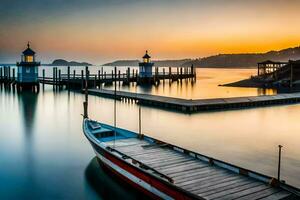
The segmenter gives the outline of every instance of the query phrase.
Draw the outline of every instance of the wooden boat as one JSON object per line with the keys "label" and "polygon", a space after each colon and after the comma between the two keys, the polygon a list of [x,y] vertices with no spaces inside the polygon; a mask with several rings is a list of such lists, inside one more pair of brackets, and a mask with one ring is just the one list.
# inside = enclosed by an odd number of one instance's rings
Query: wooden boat
{"label": "wooden boat", "polygon": [[[88,105],[87,82],[86,80],[85,98],[84,107],[83,131],[93,148],[100,163],[122,179],[151,197],[155,199],[237,199],[249,200],[260,199],[266,200],[289,199],[300,199],[300,190],[276,179],[259,173],[236,166],[180,147],[141,134],[141,117],[139,117],[139,133],[134,132],[116,127],[116,99],[115,97],[114,117],[115,115],[114,126],[112,126],[95,121],[88,118],[87,109]],[[87,79],[88,79],[88,69],[86,68]],[[116,94],[116,85],[115,87],[115,96]]]}
{"label": "wooden boat", "polygon": [[284,183],[279,183],[276,179],[215,159],[158,140],[123,129],[104,124],[85,118],[83,122],[83,131],[85,135],[90,142],[100,162],[115,174],[153,198],[168,199],[271,199],[299,199],[299,190]]}

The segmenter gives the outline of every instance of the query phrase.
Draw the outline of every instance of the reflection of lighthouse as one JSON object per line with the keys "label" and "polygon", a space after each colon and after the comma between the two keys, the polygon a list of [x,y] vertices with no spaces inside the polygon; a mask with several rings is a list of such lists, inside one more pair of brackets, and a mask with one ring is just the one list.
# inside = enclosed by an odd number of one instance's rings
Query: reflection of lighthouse
{"label": "reflection of lighthouse", "polygon": [[35,52],[30,48],[30,44],[28,43],[27,45],[27,49],[23,51],[23,55],[21,57],[21,62],[17,62],[18,72],[17,83],[17,87],[18,91],[28,88],[34,91],[39,91],[38,71],[38,66],[40,66],[40,62],[36,62],[35,59]]}
{"label": "reflection of lighthouse", "polygon": [[28,91],[24,91],[18,95],[20,108],[22,108],[23,116],[24,129],[26,130],[26,135],[30,135],[34,124],[35,118],[35,114],[37,102],[38,94],[29,92]]}
{"label": "reflection of lighthouse", "polygon": [[30,187],[35,187],[36,181],[36,173],[35,150],[35,144],[34,140],[35,138],[33,134],[34,130],[35,120],[36,111],[38,95],[39,94],[28,91],[24,91],[18,94],[18,99],[20,111],[23,119],[24,141],[23,139],[24,144],[23,155],[22,154],[23,161],[22,166],[24,170],[23,177],[25,177],[27,182]]}

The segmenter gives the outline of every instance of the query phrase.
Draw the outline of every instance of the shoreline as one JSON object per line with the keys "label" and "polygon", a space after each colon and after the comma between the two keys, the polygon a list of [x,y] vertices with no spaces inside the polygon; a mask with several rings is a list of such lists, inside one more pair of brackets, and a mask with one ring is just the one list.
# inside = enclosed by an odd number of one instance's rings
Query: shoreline
{"label": "shoreline", "polygon": [[254,88],[271,89],[278,89],[274,87],[268,87],[267,88],[266,83],[262,82],[258,82],[253,80],[254,79],[248,78],[250,79],[245,79],[234,82],[224,84],[220,84],[219,86],[226,87],[243,87]]}

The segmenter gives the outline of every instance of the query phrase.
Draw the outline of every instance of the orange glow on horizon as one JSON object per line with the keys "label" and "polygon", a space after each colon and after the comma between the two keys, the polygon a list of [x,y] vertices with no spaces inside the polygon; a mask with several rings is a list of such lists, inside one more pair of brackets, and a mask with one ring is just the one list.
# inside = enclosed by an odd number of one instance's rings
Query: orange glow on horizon
{"label": "orange glow on horizon", "polygon": [[68,59],[89,61],[95,63],[101,63],[118,59],[140,59],[145,49],[151,50],[154,60],[163,59],[198,58],[223,53],[263,53],[268,51],[300,46],[300,40],[300,15],[298,11],[300,4],[294,1],[278,1],[274,0],[271,7],[269,1],[238,2],[229,0],[228,3],[218,3],[197,1],[185,2],[177,1],[173,4],[142,2],[132,5],[126,4],[122,7],[111,7],[107,10],[100,7],[78,12],[74,12],[61,16],[56,16],[42,20],[38,20],[34,23],[22,23],[2,30],[0,42],[0,47],[17,58],[23,48],[25,42],[31,41],[42,60],[51,60],[58,57]]}

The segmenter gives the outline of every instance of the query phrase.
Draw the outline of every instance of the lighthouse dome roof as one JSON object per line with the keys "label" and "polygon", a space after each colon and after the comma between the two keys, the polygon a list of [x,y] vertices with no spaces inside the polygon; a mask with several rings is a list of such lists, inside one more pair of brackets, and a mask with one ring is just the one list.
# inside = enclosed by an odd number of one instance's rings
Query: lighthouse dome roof
{"label": "lighthouse dome roof", "polygon": [[35,52],[30,48],[30,44],[28,42],[27,47],[28,48],[23,51],[23,55],[35,55]]}
{"label": "lighthouse dome roof", "polygon": [[149,59],[152,58],[148,55],[148,51],[146,51],[146,53],[143,57],[143,59]]}

